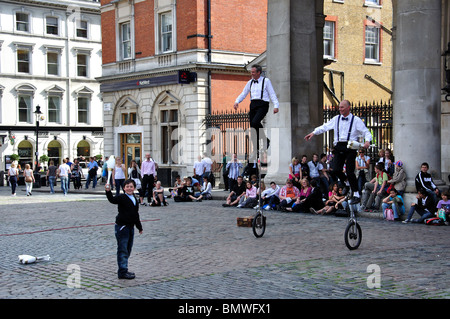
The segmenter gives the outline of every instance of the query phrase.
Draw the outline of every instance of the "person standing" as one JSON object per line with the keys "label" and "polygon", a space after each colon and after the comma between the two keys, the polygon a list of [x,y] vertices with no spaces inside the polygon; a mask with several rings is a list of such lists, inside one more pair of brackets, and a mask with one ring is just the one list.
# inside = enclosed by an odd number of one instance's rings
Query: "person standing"
{"label": "person standing", "polygon": [[50,193],[55,195],[54,186],[56,182],[57,167],[54,164],[54,160],[50,161],[50,164],[47,171],[47,176],[49,183],[50,189]]}
{"label": "person standing", "polygon": [[128,262],[132,249],[134,237],[134,226],[139,230],[139,234],[143,234],[143,228],[140,220],[139,211],[139,206],[137,200],[134,195],[135,187],[135,182],[129,179],[124,182],[124,194],[113,196],[110,188],[110,184],[105,184],[105,189],[107,198],[110,203],[118,205],[118,214],[115,221],[115,235],[117,242],[117,252],[118,274],[118,279],[135,279],[135,274],[128,271]]}
{"label": "person standing", "polygon": [[71,173],[70,167],[67,164],[67,159],[63,159],[63,164],[61,164],[58,168],[58,176],[60,177],[61,183],[61,188],[64,194],[64,196],[66,196],[68,192],[68,179],[69,173]]}
{"label": "person standing", "polygon": [[[339,105],[339,110],[340,114],[335,116],[328,122],[316,128],[312,132],[305,136],[306,141],[310,140],[315,135],[321,134],[330,130],[334,130],[334,144],[335,156],[333,162],[333,168],[334,173],[344,186],[347,178],[353,193],[352,204],[359,203],[361,194],[358,189],[358,184],[355,172],[355,160],[357,155],[357,151],[346,147],[349,141],[358,141],[359,137],[364,137],[365,141],[363,148],[367,149],[369,147],[372,140],[372,135],[360,118],[350,113],[350,102],[347,100],[343,100]],[[344,163],[346,166],[347,177],[343,171]]]}
{"label": "person standing", "polygon": [[31,196],[33,194],[31,194],[33,186],[33,184],[35,181],[33,170],[32,171],[29,164],[26,164],[25,166],[25,170],[23,171],[23,175],[25,178],[26,190],[27,196]]}
{"label": "person standing", "polygon": [[142,186],[142,191],[140,195],[140,204],[144,205],[143,201],[147,191],[148,197],[148,204],[151,204],[152,198],[152,191],[154,186],[154,182],[156,174],[156,164],[151,158],[150,153],[146,153],[145,158],[141,165]]}
{"label": "person standing", "polygon": [[[260,137],[265,144],[266,137],[263,130],[262,121],[266,115],[269,109],[269,101],[271,100],[274,104],[274,114],[278,113],[279,109],[279,102],[271,82],[268,78],[261,76],[262,68],[260,65],[254,64],[251,69],[251,73],[252,79],[248,81],[241,94],[237,98],[234,105],[236,111],[239,105],[246,97],[250,92],[250,101],[251,99],[249,116],[251,128],[256,130],[257,144],[257,149],[259,153],[259,150]],[[271,140],[267,139],[267,147],[268,149]]]}
{"label": "person standing", "polygon": [[85,189],[88,189],[91,179],[93,182],[93,189],[95,189],[97,182],[97,180],[98,164],[95,160],[94,157],[91,156],[90,158],[90,162],[87,163],[88,173],[86,178],[86,182]]}
{"label": "person standing", "polygon": [[[113,180],[113,184],[116,189],[116,195],[117,197],[120,193],[120,188],[124,191],[123,187],[124,187],[125,178],[125,173],[126,169],[124,164],[122,163],[122,159],[118,156],[115,160],[115,167],[114,167],[112,172]],[[135,187],[136,189],[136,184]]]}
{"label": "person standing", "polygon": [[16,191],[18,176],[19,173],[14,163],[12,163],[8,171],[9,182],[11,187],[11,196],[16,196]]}

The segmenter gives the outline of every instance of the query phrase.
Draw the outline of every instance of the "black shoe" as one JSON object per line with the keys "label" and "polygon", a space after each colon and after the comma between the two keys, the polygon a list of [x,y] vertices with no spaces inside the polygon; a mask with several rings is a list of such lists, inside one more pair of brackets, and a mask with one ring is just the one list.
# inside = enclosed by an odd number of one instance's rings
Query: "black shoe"
{"label": "black shoe", "polygon": [[222,204],[223,207],[230,207],[230,205],[225,203],[226,204]]}
{"label": "black shoe", "polygon": [[360,203],[360,197],[352,197],[350,204],[355,204]]}
{"label": "black shoe", "polygon": [[120,279],[133,279],[135,278],[135,274],[133,273],[128,272],[126,273],[117,277]]}

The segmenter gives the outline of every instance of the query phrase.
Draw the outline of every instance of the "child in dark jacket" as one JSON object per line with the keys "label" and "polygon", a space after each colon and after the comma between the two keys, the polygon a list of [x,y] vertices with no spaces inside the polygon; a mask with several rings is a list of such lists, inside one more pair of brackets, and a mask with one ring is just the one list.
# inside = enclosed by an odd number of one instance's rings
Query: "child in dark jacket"
{"label": "child in dark jacket", "polygon": [[117,240],[118,250],[117,248],[118,278],[121,279],[135,279],[135,274],[131,272],[128,272],[128,260],[130,256],[133,244],[134,234],[134,225],[139,230],[139,234],[143,234],[143,230],[138,211],[139,211],[139,203],[134,194],[136,186],[135,182],[130,179],[125,181],[123,189],[125,193],[113,197],[109,184],[105,185],[106,195],[109,202],[118,205],[118,215],[116,216],[115,229],[115,235]]}

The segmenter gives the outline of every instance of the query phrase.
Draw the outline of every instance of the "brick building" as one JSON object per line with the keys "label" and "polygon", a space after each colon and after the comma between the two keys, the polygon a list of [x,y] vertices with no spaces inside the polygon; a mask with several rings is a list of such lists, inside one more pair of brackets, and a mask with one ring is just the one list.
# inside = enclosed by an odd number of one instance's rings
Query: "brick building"
{"label": "brick building", "polygon": [[[169,176],[171,171],[176,171],[180,174],[192,174],[192,166],[198,155],[206,150],[205,127],[202,122],[206,114],[219,110],[230,110],[235,100],[250,77],[244,66],[266,50],[267,2],[257,0],[242,1],[234,0],[101,0],[103,73],[100,80],[104,106],[104,143],[105,155],[113,154],[123,156],[126,165],[133,158],[139,161],[148,151],[159,165],[161,173],[167,170],[164,176],[158,176],[163,180]],[[189,84],[179,77],[190,73]],[[248,108],[247,100],[241,105]]]}

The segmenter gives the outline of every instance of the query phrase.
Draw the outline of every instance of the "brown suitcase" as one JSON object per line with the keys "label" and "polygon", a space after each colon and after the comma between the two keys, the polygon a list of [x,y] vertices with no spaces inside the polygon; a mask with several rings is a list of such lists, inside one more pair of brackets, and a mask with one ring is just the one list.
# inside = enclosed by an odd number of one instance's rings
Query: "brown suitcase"
{"label": "brown suitcase", "polygon": [[[248,216],[244,217],[237,217],[237,226],[240,227],[252,227],[252,223],[254,218],[254,216]],[[263,216],[264,219],[266,219],[266,216]]]}

